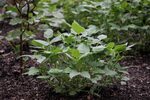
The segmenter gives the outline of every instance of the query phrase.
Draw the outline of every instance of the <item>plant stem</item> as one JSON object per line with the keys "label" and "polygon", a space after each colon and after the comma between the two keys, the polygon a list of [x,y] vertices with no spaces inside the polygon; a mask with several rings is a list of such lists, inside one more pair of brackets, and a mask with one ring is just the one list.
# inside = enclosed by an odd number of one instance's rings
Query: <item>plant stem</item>
{"label": "plant stem", "polygon": [[[21,56],[23,55],[23,32],[24,34],[23,26],[23,22],[21,25],[21,29],[20,30],[22,33],[20,35],[20,66],[22,70],[23,68],[23,58]],[[22,8],[20,10],[20,7],[18,7],[16,0],[13,1],[15,1],[15,5],[18,11],[20,17],[22,18],[23,17],[22,14],[21,10]]]}
{"label": "plant stem", "polygon": [[20,35],[20,66],[23,70],[23,57],[22,59],[23,51],[23,35],[25,31],[25,29],[24,31],[22,26],[21,31],[22,33]]}
{"label": "plant stem", "polygon": [[[20,56],[24,55],[23,54],[23,44],[22,41],[23,43],[22,35],[21,33],[20,38]],[[23,65],[23,59],[24,58],[20,57],[20,66],[22,69]]]}
{"label": "plant stem", "polygon": [[[30,2],[28,0],[26,1],[27,7],[27,22],[29,19],[30,7]],[[30,28],[29,30],[30,25],[28,21],[27,25],[27,29],[29,32]]]}

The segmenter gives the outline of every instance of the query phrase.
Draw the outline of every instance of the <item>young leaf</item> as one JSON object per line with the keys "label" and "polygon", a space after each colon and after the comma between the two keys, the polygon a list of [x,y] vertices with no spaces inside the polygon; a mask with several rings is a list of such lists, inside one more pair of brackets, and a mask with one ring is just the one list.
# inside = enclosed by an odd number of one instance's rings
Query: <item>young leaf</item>
{"label": "young leaf", "polygon": [[49,76],[38,76],[37,78],[43,79],[47,79],[51,77]]}
{"label": "young leaf", "polygon": [[57,11],[58,12],[54,12],[53,15],[55,17],[60,19],[65,17],[64,16],[61,12]]}
{"label": "young leaf", "polygon": [[48,42],[41,40],[33,40],[32,43],[32,45],[39,47],[48,46],[50,44]]}
{"label": "young leaf", "polygon": [[64,69],[65,74],[66,73],[70,73],[72,70],[72,69],[68,67]]}
{"label": "young leaf", "polygon": [[116,75],[117,73],[118,72],[108,69],[108,67],[106,67],[105,70],[105,75],[112,76]]}
{"label": "young leaf", "polygon": [[102,79],[102,76],[101,75],[97,75],[96,77],[91,79],[92,83],[98,83],[96,82]]}
{"label": "young leaf", "polygon": [[78,34],[79,34],[85,31],[85,28],[81,26],[80,26],[75,20],[72,24],[71,28]]}
{"label": "young leaf", "polygon": [[106,48],[108,49],[112,49],[115,45],[113,42],[109,42],[111,43],[107,44]]}
{"label": "young leaf", "polygon": [[39,71],[36,67],[35,69],[35,67],[31,67],[28,72],[24,73],[30,75],[35,75],[40,72]]}
{"label": "young leaf", "polygon": [[99,52],[104,50],[105,48],[105,46],[100,45],[102,46],[97,46],[92,48],[93,52]]}
{"label": "young leaf", "polygon": [[16,40],[14,39],[19,39],[20,34],[23,33],[18,29],[14,29],[16,30],[12,30],[7,33],[6,39],[9,41]]}
{"label": "young leaf", "polygon": [[108,37],[105,35],[99,35],[98,38],[100,40],[106,39]]}
{"label": "young leaf", "polygon": [[42,63],[46,58],[45,56],[39,55],[35,55],[35,59],[36,58],[38,63]]}
{"label": "young leaf", "polygon": [[116,51],[120,52],[126,49],[126,45],[124,44],[122,45],[116,45],[114,49]]}
{"label": "young leaf", "polygon": [[16,25],[22,23],[22,19],[18,18],[15,18],[11,19],[9,24],[12,25]]}
{"label": "young leaf", "polygon": [[98,68],[94,70],[94,73],[97,74],[104,74],[106,72],[103,70]]}
{"label": "young leaf", "polygon": [[76,49],[78,49],[80,53],[86,53],[90,52],[90,48],[86,45],[82,43],[80,44],[79,44],[78,48]]}
{"label": "young leaf", "polygon": [[72,57],[76,58],[77,60],[80,56],[80,54],[79,50],[75,49],[71,49],[69,50],[70,52]]}
{"label": "young leaf", "polygon": [[50,41],[51,44],[54,43],[61,41],[61,36],[58,36],[54,38]]}
{"label": "young leaf", "polygon": [[85,30],[85,33],[87,33],[87,35],[91,35],[97,33],[99,31],[96,26],[92,25],[90,25],[88,29]]}
{"label": "young leaf", "polygon": [[90,76],[89,72],[85,71],[83,72],[80,73],[80,74],[82,77],[90,79],[91,78],[91,74]]}
{"label": "young leaf", "polygon": [[69,76],[71,79],[76,76],[80,75],[80,73],[74,70],[72,70],[69,74]]}
{"label": "young leaf", "polygon": [[52,68],[54,69],[50,69],[48,72],[48,74],[57,74],[62,72],[64,71],[56,68]]}
{"label": "young leaf", "polygon": [[53,30],[51,29],[47,29],[44,33],[44,37],[48,39],[53,37]]}

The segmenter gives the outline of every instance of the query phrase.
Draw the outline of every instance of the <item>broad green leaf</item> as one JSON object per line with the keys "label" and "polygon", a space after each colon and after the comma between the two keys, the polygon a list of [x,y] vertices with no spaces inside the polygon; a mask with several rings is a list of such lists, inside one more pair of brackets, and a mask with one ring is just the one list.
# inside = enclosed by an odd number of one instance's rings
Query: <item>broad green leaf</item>
{"label": "broad green leaf", "polygon": [[74,42],[75,40],[74,36],[69,36],[65,38],[64,39],[65,43],[70,44]]}
{"label": "broad green leaf", "polygon": [[116,45],[114,49],[116,51],[120,52],[126,50],[126,45],[124,44],[122,45]]}
{"label": "broad green leaf", "polygon": [[44,37],[48,39],[53,37],[53,30],[51,29],[47,29],[44,33]]}
{"label": "broad green leaf", "polygon": [[106,48],[108,49],[112,49],[115,45],[113,42],[109,42],[111,43],[107,44]]}
{"label": "broad green leaf", "polygon": [[[15,6],[7,6],[7,11],[9,11],[10,13],[17,13],[19,11],[17,9]],[[3,0],[4,1],[4,0]],[[6,0],[5,1],[6,1]]]}
{"label": "broad green leaf", "polygon": [[62,49],[59,47],[52,47],[51,52],[53,53],[57,53],[55,54],[60,53],[62,52]]}
{"label": "broad green leaf", "polygon": [[51,50],[47,51],[45,49],[44,53],[47,54],[58,54],[63,52],[61,48],[59,47],[51,47]]}
{"label": "broad green leaf", "polygon": [[99,35],[98,38],[100,40],[106,39],[107,37],[107,35]]}
{"label": "broad green leaf", "polygon": [[90,43],[93,44],[99,44],[100,42],[100,40],[99,39],[89,38],[87,39],[92,42]]}
{"label": "broad green leaf", "polygon": [[71,49],[69,50],[70,52],[72,57],[78,59],[80,57],[80,53],[79,50],[75,49]]}
{"label": "broad green leaf", "polygon": [[110,23],[111,27],[110,29],[113,30],[121,31],[119,30],[121,29],[119,25],[112,23]]}
{"label": "broad green leaf", "polygon": [[96,82],[102,79],[102,76],[101,75],[97,75],[96,77],[91,79],[92,83],[98,83]]}
{"label": "broad green leaf", "polygon": [[57,11],[58,12],[54,12],[53,15],[55,17],[60,19],[65,17],[64,16],[62,13],[61,13]]}
{"label": "broad green leaf", "polygon": [[146,30],[149,28],[150,28],[150,25],[148,25],[140,27],[141,29]]}
{"label": "broad green leaf", "polygon": [[137,44],[133,44],[128,46],[127,45],[126,50],[131,50],[132,47],[136,45]]}
{"label": "broad green leaf", "polygon": [[62,36],[58,36],[54,38],[50,41],[51,44],[54,43],[58,42],[62,40],[61,37]]}
{"label": "broad green leaf", "polygon": [[32,31],[26,31],[25,34],[27,38],[28,36],[27,40],[34,38],[35,36]]}
{"label": "broad green leaf", "polygon": [[14,40],[15,39],[19,39],[20,38],[20,34],[23,33],[18,29],[14,29],[16,30],[12,30],[7,33],[8,35],[6,37],[7,40],[10,41]]}
{"label": "broad green leaf", "polygon": [[53,68],[49,70],[48,73],[49,74],[57,74],[62,72],[64,71],[56,68]]}
{"label": "broad green leaf", "polygon": [[86,71],[81,72],[80,74],[82,77],[90,79],[91,77],[90,73]]}
{"label": "broad green leaf", "polygon": [[80,53],[86,53],[90,52],[90,50],[89,46],[88,46],[83,43],[82,43],[80,44],[79,44],[77,49],[78,49]]}
{"label": "broad green leaf", "polygon": [[129,73],[125,70],[118,70],[118,72],[128,75]]}
{"label": "broad green leaf", "polygon": [[16,25],[22,23],[22,19],[18,18],[12,18],[9,23],[11,25]]}
{"label": "broad green leaf", "polygon": [[80,73],[74,70],[72,70],[69,74],[69,76],[71,79],[76,76],[80,75]]}
{"label": "broad green leaf", "polygon": [[123,26],[122,28],[121,26],[121,30],[123,30],[128,31],[128,27],[127,26]]}
{"label": "broad green leaf", "polygon": [[85,58],[89,55],[93,53],[88,52],[87,53],[81,54],[79,59]]}
{"label": "broad green leaf", "polygon": [[30,75],[35,75],[39,73],[39,70],[37,68],[33,67],[31,67],[28,72],[24,73]]}
{"label": "broad green leaf", "polygon": [[42,63],[46,58],[45,56],[39,55],[35,55],[35,59],[36,58],[38,63]]}
{"label": "broad green leaf", "polygon": [[83,33],[84,36],[89,35],[91,35],[96,33],[100,30],[97,30],[97,27],[93,25],[90,25],[88,29],[86,29],[84,35]]}
{"label": "broad green leaf", "polygon": [[64,69],[65,74],[66,73],[70,73],[72,70],[72,69],[68,67]]}
{"label": "broad green leaf", "polygon": [[97,74],[104,74],[105,72],[105,71],[101,69],[98,69],[94,70],[94,73]]}
{"label": "broad green leaf", "polygon": [[112,76],[116,75],[118,73],[116,71],[109,69],[107,68],[109,67],[105,67],[104,72],[105,70],[105,75]]}
{"label": "broad green leaf", "polygon": [[103,45],[100,46],[92,47],[92,51],[95,52],[99,52],[104,50],[105,48],[105,46],[101,46]]}
{"label": "broad green leaf", "polygon": [[24,55],[20,57],[29,57],[33,59],[36,59],[38,63],[42,63],[46,58],[45,56],[39,55]]}
{"label": "broad green leaf", "polygon": [[33,40],[32,43],[32,45],[39,47],[48,46],[49,44],[49,43],[43,40]]}
{"label": "broad green leaf", "polygon": [[126,27],[134,29],[138,28],[138,26],[134,24],[131,24]]}
{"label": "broad green leaf", "polygon": [[51,77],[49,76],[38,76],[37,78],[43,79],[47,79]]}
{"label": "broad green leaf", "polygon": [[85,28],[81,26],[80,26],[75,20],[72,24],[71,28],[78,34],[79,34],[85,31]]}

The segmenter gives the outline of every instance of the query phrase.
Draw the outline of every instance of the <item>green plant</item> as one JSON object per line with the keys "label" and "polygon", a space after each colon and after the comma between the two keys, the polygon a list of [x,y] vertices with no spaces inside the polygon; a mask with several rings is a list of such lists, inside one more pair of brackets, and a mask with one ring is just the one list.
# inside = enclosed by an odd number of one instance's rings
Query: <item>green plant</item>
{"label": "green plant", "polygon": [[107,37],[106,35],[101,34],[97,34],[99,30],[97,30],[95,26],[90,26],[86,29],[78,24],[75,20],[70,26],[71,28],[71,32],[69,33],[57,33],[53,34],[53,32],[51,29],[47,29],[44,34],[45,40],[33,40],[31,44],[41,49],[39,50],[41,51],[37,51],[36,50],[35,55],[25,55],[30,57],[38,60],[36,61],[40,63],[39,68],[31,67],[27,73],[25,74],[32,75],[38,75],[38,78],[46,79],[50,85],[54,90],[56,92],[64,94],[74,95],[79,92],[89,92],[91,89],[90,93],[95,92],[95,91],[94,87],[98,87],[110,85],[121,81],[125,81],[129,78],[124,77],[124,74],[127,73],[124,68],[120,66],[118,62],[123,58],[120,54],[126,50],[126,44],[117,45],[113,42],[107,43],[105,41]]}
{"label": "green plant", "polygon": [[[34,15],[34,11],[36,6],[38,2],[37,0],[36,1],[28,0],[8,0],[6,1],[6,5],[5,7],[6,11],[4,15],[3,14],[4,18],[10,18],[10,20],[9,24],[13,26],[20,25],[15,29],[10,31],[7,36],[6,39],[9,40],[11,44],[15,51],[16,50],[20,52],[20,56],[24,55],[23,54],[23,47],[25,43],[27,43],[26,39],[27,40],[29,40],[33,35],[32,31],[31,30],[30,26],[34,24],[30,24],[29,19],[31,19]],[[19,45],[15,45],[13,41],[16,39],[19,39]],[[21,56],[20,59],[20,66],[23,67],[23,60]],[[28,47],[27,49],[29,49]]]}
{"label": "green plant", "polygon": [[[22,55],[23,55],[25,50],[23,49],[28,49],[25,51],[29,51],[29,49],[30,41],[34,38],[36,33],[40,33],[48,27],[53,27],[51,28],[59,27],[62,22],[64,22],[63,18],[63,14],[62,14],[60,9],[56,9],[55,7],[55,3],[52,2],[48,0],[7,0],[6,3],[5,7],[4,5],[5,11],[5,13],[0,15],[2,20],[9,19],[11,19],[8,21],[10,25],[15,26],[16,28],[8,32],[8,34],[5,38],[9,41],[13,48],[16,53],[20,52],[20,66],[23,66],[23,62]],[[19,39],[19,45],[13,41],[18,41]]]}

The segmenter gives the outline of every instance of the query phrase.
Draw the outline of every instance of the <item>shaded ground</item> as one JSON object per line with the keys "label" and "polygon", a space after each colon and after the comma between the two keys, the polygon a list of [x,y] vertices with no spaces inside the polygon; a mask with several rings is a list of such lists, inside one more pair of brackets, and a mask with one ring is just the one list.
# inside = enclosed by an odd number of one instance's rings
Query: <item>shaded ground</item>
{"label": "shaded ground", "polygon": [[[146,55],[142,56],[138,56],[126,58],[126,60],[121,63],[129,68],[128,69],[130,80],[128,83],[128,91],[130,91],[129,96],[131,97],[130,100],[150,100],[150,55]],[[124,88],[123,86],[122,88]]]}
{"label": "shaded ground", "polygon": [[[46,82],[39,80],[34,77],[26,76],[21,74],[21,70],[16,55],[14,54],[13,53],[9,44],[6,40],[2,40],[0,43],[0,100],[90,100],[88,95],[86,94],[81,94],[77,96],[73,97],[68,97],[62,96],[58,94],[53,93],[50,87]],[[120,85],[103,88],[100,93],[101,97],[99,98],[92,97],[91,100],[142,100],[150,100],[150,55],[146,55],[142,56],[128,57],[123,61],[122,60],[121,64],[128,67],[128,69],[130,80],[126,86],[122,86]],[[13,29],[9,26],[3,25],[0,29],[3,30],[3,34],[5,34],[5,29]],[[33,65],[33,61],[29,61],[27,67],[29,67]]]}

